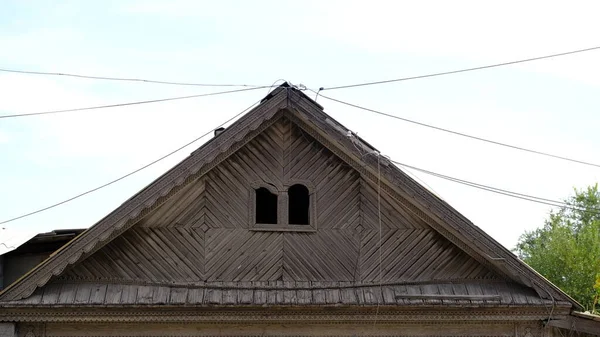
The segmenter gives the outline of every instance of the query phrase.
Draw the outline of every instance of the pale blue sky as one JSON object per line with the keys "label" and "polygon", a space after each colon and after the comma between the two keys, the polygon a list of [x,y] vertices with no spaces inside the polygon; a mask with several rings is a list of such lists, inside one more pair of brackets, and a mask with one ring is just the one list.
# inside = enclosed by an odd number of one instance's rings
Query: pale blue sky
{"label": "pale blue sky", "polygon": [[[597,2],[527,2],[435,1],[318,1],[289,2],[275,1],[60,1],[1,1],[0,6],[0,68],[144,78],[185,82],[269,85],[280,78],[313,88],[426,74],[544,55],[600,45]],[[0,222],[62,200],[123,175],[210,130],[265,95],[265,89],[243,93],[129,107],[0,120]],[[326,92],[330,96],[389,113],[504,142],[600,163],[600,101],[600,51],[553,59],[481,71],[399,83]],[[327,112],[393,159],[437,172],[493,186],[552,199],[563,199],[575,188],[599,182],[600,169],[555,160],[479,143],[356,110],[319,98]],[[26,113],[205,93],[222,89],[103,81],[0,73],[0,114]],[[512,248],[522,231],[541,226],[550,208],[473,189],[421,174],[416,174],[438,194],[505,246]],[[52,210],[3,225],[10,230],[39,232],[60,228],[89,227],[194,149],[193,145],[172,158],[103,190]]]}

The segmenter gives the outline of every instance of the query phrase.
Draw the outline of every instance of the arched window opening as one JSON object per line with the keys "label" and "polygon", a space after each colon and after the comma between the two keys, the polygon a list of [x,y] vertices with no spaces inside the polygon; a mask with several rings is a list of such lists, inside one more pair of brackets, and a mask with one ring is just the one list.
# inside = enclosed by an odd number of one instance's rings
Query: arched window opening
{"label": "arched window opening", "polygon": [[256,219],[256,223],[265,224],[277,224],[277,207],[278,203],[277,199],[277,195],[270,192],[267,188],[262,187],[255,190],[256,202],[256,207],[255,211]]}
{"label": "arched window opening", "polygon": [[291,186],[288,190],[289,204],[289,224],[298,225],[309,225],[309,192],[308,188],[299,184]]}

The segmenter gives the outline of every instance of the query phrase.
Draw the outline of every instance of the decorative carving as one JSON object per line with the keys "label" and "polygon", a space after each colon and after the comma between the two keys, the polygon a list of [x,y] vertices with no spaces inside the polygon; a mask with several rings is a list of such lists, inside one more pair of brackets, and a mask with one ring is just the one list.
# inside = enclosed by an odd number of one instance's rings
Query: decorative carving
{"label": "decorative carving", "polygon": [[[200,322],[209,324],[262,323],[350,324],[359,324],[367,322],[393,323],[412,322],[418,322],[436,324],[458,324],[466,322],[510,323],[517,322],[531,322],[526,325],[535,337],[539,337],[539,328],[530,323],[547,318],[547,312],[542,309],[537,311],[529,310],[515,310],[463,311],[450,310],[428,311],[403,311],[385,309],[376,314],[373,310],[345,310],[335,313],[325,311],[303,310],[294,310],[290,312],[279,310],[258,310],[210,311],[204,308],[185,310],[156,310],[137,308],[114,310],[107,309],[101,310],[44,309],[12,311],[0,313],[0,321],[35,322],[96,322],[100,323],[115,322],[160,322],[167,323]],[[519,337],[523,337],[523,333]]]}

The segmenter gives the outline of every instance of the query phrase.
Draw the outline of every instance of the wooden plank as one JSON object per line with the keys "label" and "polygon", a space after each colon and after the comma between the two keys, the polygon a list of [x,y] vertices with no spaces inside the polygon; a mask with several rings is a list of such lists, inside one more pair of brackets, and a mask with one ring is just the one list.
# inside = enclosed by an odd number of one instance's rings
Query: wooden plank
{"label": "wooden plank", "polygon": [[161,286],[157,287],[154,287],[153,292],[152,303],[155,304],[165,304],[169,303],[169,298],[171,290],[169,287]]}
{"label": "wooden plank", "polygon": [[120,303],[123,290],[123,285],[117,284],[108,284],[105,296],[105,303],[108,304],[118,304]]}
{"label": "wooden plank", "polygon": [[[454,284],[452,285],[455,296],[456,295],[463,295],[465,296],[469,295],[469,294],[465,285],[463,284]],[[471,304],[470,300],[466,299],[459,299],[461,300],[457,300],[457,303],[461,305],[466,305]]]}
{"label": "wooden plank", "polygon": [[355,290],[354,291],[357,299],[357,303],[361,305],[366,304],[364,292],[364,288],[362,287],[357,287],[353,289]]}
{"label": "wooden plank", "polygon": [[[257,305],[263,305],[267,303],[267,293],[265,290],[261,289],[257,289],[255,290],[254,291],[254,304]],[[252,286],[260,288],[261,287],[265,287],[267,284],[267,282],[261,281],[256,281],[251,283],[254,285]]]}
{"label": "wooden plank", "polygon": [[112,251],[111,254],[119,254],[118,260],[122,260],[122,268],[127,271],[128,274],[133,274],[131,279],[136,280],[170,280],[169,273],[161,268],[159,263],[154,263],[153,259],[145,252],[141,246],[139,235],[135,234],[135,229],[128,231],[109,244]]}
{"label": "wooden plank", "polygon": [[[466,283],[465,286],[467,290],[467,293],[472,296],[473,295],[478,296],[483,295],[482,289],[481,288],[479,284],[475,283]],[[480,305],[484,303],[484,301],[483,300],[475,299],[471,299],[471,303],[473,304]]]}
{"label": "wooden plank", "polygon": [[88,284],[79,284],[76,291],[74,304],[85,304],[89,303],[92,287]]}
{"label": "wooden plank", "polygon": [[[271,305],[273,305],[277,304],[277,290],[268,290],[267,293],[267,303]],[[269,289],[271,289],[275,288],[276,284],[276,281],[268,281],[267,285]]]}
{"label": "wooden plank", "polygon": [[[406,287],[407,293],[407,295],[422,295],[420,286],[418,285],[407,285]],[[422,299],[414,298],[409,298],[405,300],[407,301],[409,305],[419,305],[423,304],[423,300]]]}
{"label": "wooden plank", "polygon": [[252,285],[252,283],[248,281],[244,281],[239,283],[240,287],[245,289],[238,289],[238,303],[241,304],[252,304],[253,302],[254,293],[251,289]]}
{"label": "wooden plank", "polygon": [[[312,290],[312,295],[313,303],[311,304],[326,304],[325,291],[322,289],[316,289]],[[316,282],[311,282],[311,286],[316,288],[320,288],[324,286],[325,285],[321,282],[315,281]]]}
{"label": "wooden plank", "polygon": [[353,283],[354,282],[350,282],[344,281],[345,282],[340,282],[340,299],[341,303],[346,304],[356,304],[358,303],[355,291],[355,289],[350,287]]}
{"label": "wooden plank", "polygon": [[186,278],[182,267],[174,258],[172,253],[168,247],[169,245],[161,240],[155,233],[160,229],[150,228],[140,228],[131,232],[138,234],[139,243],[138,248],[143,249],[147,252],[145,255],[148,260],[154,260],[155,265],[159,266],[167,272],[167,276],[166,280],[185,280]]}
{"label": "wooden plank", "polygon": [[89,301],[90,304],[104,304],[107,288],[107,284],[94,284],[90,285],[91,291]]}
{"label": "wooden plank", "polygon": [[[312,302],[312,294],[311,290],[301,289],[302,290],[297,290],[297,303],[300,304],[311,304]],[[296,281],[296,286],[300,288],[306,288],[310,287],[310,282],[304,281],[298,281],[297,283]]]}
{"label": "wooden plank", "polygon": [[292,305],[297,304],[297,292],[294,288],[296,287],[296,283],[294,281],[290,281],[284,283],[285,288],[290,290],[284,290],[283,295],[283,303],[285,304]]}
{"label": "wooden plank", "polygon": [[41,301],[42,304],[56,304],[58,300],[62,287],[62,284],[51,284],[53,283],[46,285],[43,290],[43,293]]}
{"label": "wooden plank", "polygon": [[325,282],[324,285],[332,288],[326,290],[325,293],[325,299],[327,304],[337,304],[341,302],[340,295],[340,290],[336,287],[340,287],[338,282]]}
{"label": "wooden plank", "polygon": [[211,282],[209,286],[208,284],[207,286],[205,294],[205,303],[210,304],[221,304],[223,300],[223,292],[220,288],[210,287],[213,285],[218,287],[222,285],[222,282],[218,281],[220,282]]}
{"label": "wooden plank", "polygon": [[71,304],[74,302],[77,286],[76,284],[63,284],[60,294],[59,293],[58,303],[65,304]]}
{"label": "wooden plank", "polygon": [[223,290],[223,299],[222,304],[232,305],[237,304],[238,291],[235,289],[236,283],[232,282],[225,282],[224,281],[223,286],[228,288]]}
{"label": "wooden plank", "polygon": [[379,304],[383,304],[383,301],[380,287],[378,286],[372,286],[374,287],[369,287],[363,288],[364,297],[365,301],[365,304],[375,305]]}
{"label": "wooden plank", "polygon": [[204,303],[205,293],[205,289],[201,288],[189,288],[187,294],[187,300],[186,300],[188,304],[195,305],[203,304]]}
{"label": "wooden plank", "polygon": [[501,299],[496,288],[496,284],[486,283],[485,282],[480,284],[480,286],[484,295],[497,296],[497,298],[493,299],[489,299],[485,300],[485,303],[492,304],[497,304],[499,303]]}
{"label": "wooden plank", "polygon": [[172,287],[174,288],[170,288],[169,303],[170,304],[184,304],[187,302],[188,294],[188,289],[186,288]]}
{"label": "wooden plank", "polygon": [[125,304],[136,304],[137,302],[137,298],[138,286],[134,285],[125,285],[122,287],[121,298],[120,303]]}
{"label": "wooden plank", "polygon": [[389,305],[393,305],[397,304],[393,287],[391,286],[383,286],[382,288],[383,302],[384,304]]}
{"label": "wooden plank", "polygon": [[398,305],[409,305],[409,301],[406,296],[408,293],[407,287],[404,285],[397,285],[393,287],[394,289],[394,295],[396,299]]}
{"label": "wooden plank", "polygon": [[[439,284],[438,287],[440,295],[445,296],[454,296],[455,294],[453,289],[452,284]],[[455,305],[457,304],[456,300],[452,299],[442,299],[442,303],[445,305]]]}
{"label": "wooden plank", "polygon": [[500,303],[503,304],[511,304],[513,303],[513,299],[511,294],[511,290],[507,283],[504,282],[494,284],[500,297]]}
{"label": "wooden plank", "polygon": [[[182,276],[179,280],[184,281],[193,282],[203,275],[197,272],[197,267],[196,269],[188,257],[191,253],[188,248],[188,247],[181,243],[177,236],[178,233],[176,228],[157,228],[152,231],[156,237],[156,240],[160,240],[160,244],[165,246],[164,248],[165,252],[169,255],[174,267],[180,271]],[[190,236],[190,233],[186,233],[186,236]]]}
{"label": "wooden plank", "polygon": [[151,304],[153,301],[153,296],[154,290],[152,286],[137,286],[137,296],[136,303],[141,304]]}
{"label": "wooden plank", "polygon": [[424,284],[426,285],[421,285],[421,293],[424,295],[429,295],[427,299],[424,299],[424,304],[429,305],[437,305],[442,304],[442,300],[438,299],[436,299],[440,297],[440,293],[437,284]]}

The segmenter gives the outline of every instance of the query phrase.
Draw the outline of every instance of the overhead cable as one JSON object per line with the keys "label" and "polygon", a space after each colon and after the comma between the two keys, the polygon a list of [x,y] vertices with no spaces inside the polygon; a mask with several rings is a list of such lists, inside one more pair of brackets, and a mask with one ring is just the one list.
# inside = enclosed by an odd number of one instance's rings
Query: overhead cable
{"label": "overhead cable", "polygon": [[328,87],[322,87],[319,91],[328,90],[332,90],[366,86],[382,84],[405,81],[440,76],[461,73],[492,68],[528,62],[551,58],[569,55],[591,51],[599,50],[600,46],[588,48],[565,52],[543,56],[506,62],[476,67],[429,74],[416,76],[393,79],[345,85]]}
{"label": "overhead cable", "polygon": [[0,119],[5,118],[10,118],[34,116],[41,115],[54,114],[79,111],[102,109],[136,105],[165,102],[168,101],[181,100],[201,97],[212,96],[234,93],[268,88],[270,86],[262,86],[260,87],[250,88],[225,91],[201,94],[168,98],[122,103],[89,107],[58,110],[39,112],[19,114],[4,115],[0,115]]}
{"label": "overhead cable", "polygon": [[445,175],[410,165],[396,161],[390,160],[393,163],[403,167],[408,168],[430,175],[443,179],[468,186],[476,188],[490,192],[537,203],[579,211],[590,212],[597,215],[600,215],[600,209],[591,207],[584,208],[575,206],[567,202],[554,200],[511,191],[494,187],[473,182]]}
{"label": "overhead cable", "polygon": [[219,125],[198,137],[172,151],[149,163],[116,179],[115,179],[97,187],[86,191],[67,199],[48,206],[7,220],[1,221],[0,224],[4,224],[36,214],[56,207],[62,205],[111,185],[145,169],[157,163],[178,152],[208,135],[212,133],[216,129],[225,125],[251,109],[261,101],[257,101],[250,106],[235,115]]}
{"label": "overhead cable", "polygon": [[120,81],[139,82],[170,85],[189,86],[214,87],[259,87],[259,85],[233,84],[208,84],[200,83],[180,82],[176,82],[156,80],[133,78],[127,78],[111,77],[87,75],[65,73],[51,72],[31,71],[0,68],[0,72],[14,73],[36,75],[56,76],[73,77],[78,78],[99,80]]}
{"label": "overhead cable", "polygon": [[[336,99],[322,94],[319,95],[326,99],[345,105],[362,110],[410,123],[421,126],[468,138],[496,145],[535,154],[576,163],[600,168],[600,164],[590,162],[545,152],[505,143],[463,133],[421,122],[383,112]],[[314,93],[318,93],[315,90],[308,89]]]}

